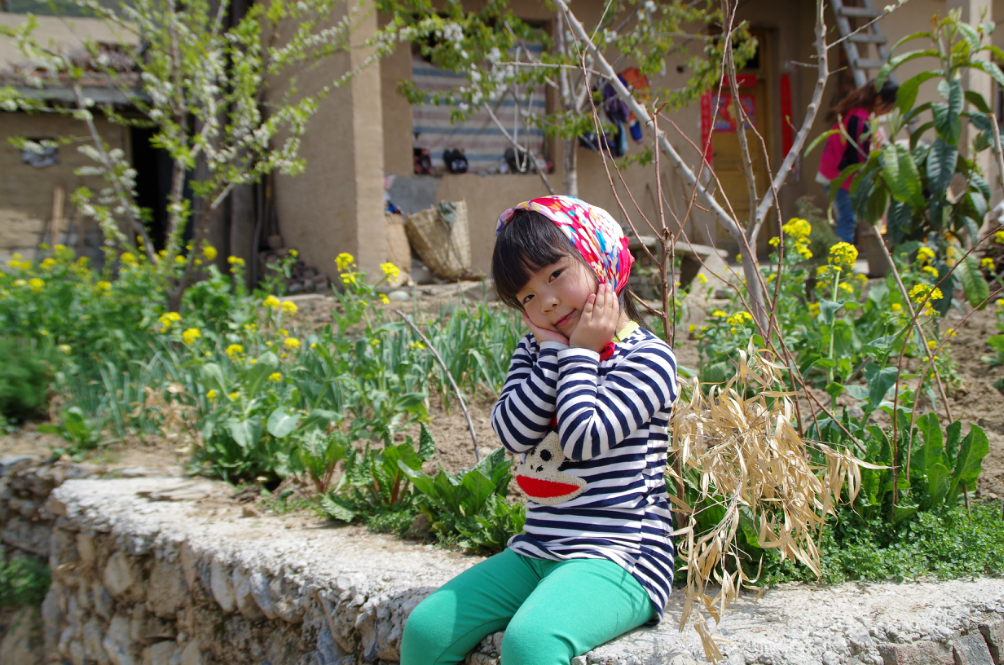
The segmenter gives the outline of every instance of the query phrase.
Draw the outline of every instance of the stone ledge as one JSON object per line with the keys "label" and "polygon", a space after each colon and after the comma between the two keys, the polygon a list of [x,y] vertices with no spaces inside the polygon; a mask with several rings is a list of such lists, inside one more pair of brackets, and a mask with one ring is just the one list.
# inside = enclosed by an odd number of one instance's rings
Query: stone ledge
{"label": "stone ledge", "polygon": [[[240,518],[240,508],[213,498],[229,496],[230,488],[221,484],[180,479],[143,478],[120,480],[71,480],[52,492],[48,508],[58,516],[49,551],[55,581],[43,609],[50,662],[174,665],[218,662],[327,665],[398,660],[402,626],[408,614],[429,592],[481,559],[372,534],[354,527],[288,529],[280,518]],[[836,587],[786,586],[740,599],[716,631],[728,664],[947,663],[982,665],[984,652],[996,661],[1004,623],[1004,579],[983,579],[966,582],[898,584],[849,584]],[[677,591],[667,609],[666,620],[657,628],[637,630],[576,659],[577,664],[686,664],[704,661],[697,636],[676,631],[683,594]],[[467,661],[479,665],[496,664],[500,635],[489,636]],[[138,494],[157,497],[207,496],[202,502],[147,499]]]}

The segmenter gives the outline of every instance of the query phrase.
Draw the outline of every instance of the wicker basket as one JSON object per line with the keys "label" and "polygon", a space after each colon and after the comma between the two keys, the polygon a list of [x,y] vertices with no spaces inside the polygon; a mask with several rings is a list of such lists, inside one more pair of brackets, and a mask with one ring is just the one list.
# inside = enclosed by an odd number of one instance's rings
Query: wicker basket
{"label": "wicker basket", "polygon": [[471,264],[466,200],[453,202],[443,202],[408,216],[405,226],[411,246],[421,259],[435,275],[448,279],[459,279],[469,272]]}

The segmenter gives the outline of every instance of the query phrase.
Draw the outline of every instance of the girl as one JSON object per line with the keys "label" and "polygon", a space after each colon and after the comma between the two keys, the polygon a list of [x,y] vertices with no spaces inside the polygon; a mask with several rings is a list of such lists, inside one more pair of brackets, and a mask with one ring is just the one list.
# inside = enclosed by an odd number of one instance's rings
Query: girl
{"label": "girl", "polygon": [[671,589],[673,561],[671,514],[664,483],[670,409],[678,394],[675,357],[666,343],[640,327],[627,285],[632,259],[620,227],[606,211],[570,197],[554,196],[527,201],[502,213],[491,268],[500,300],[520,311],[531,332],[518,345],[499,399],[492,412],[492,425],[506,449],[520,456],[516,481],[528,496],[525,532],[511,538],[505,551],[469,569],[424,600],[410,616],[403,632],[402,665],[457,663],[485,636],[503,629],[502,665],[568,665],[572,658],[642,624],[658,622]]}
{"label": "girl", "polygon": [[843,183],[832,182],[847,167],[867,160],[870,149],[871,137],[868,132],[868,120],[872,114],[879,116],[886,114],[895,106],[898,86],[889,80],[885,81],[881,89],[876,88],[877,83],[873,80],[853,91],[831,110],[830,117],[838,116],[832,129],[844,129],[840,133],[831,135],[826,141],[816,180],[828,188],[840,186],[835,196],[835,233],[842,241],[854,244],[855,240],[856,221],[849,193],[851,178],[847,178]]}

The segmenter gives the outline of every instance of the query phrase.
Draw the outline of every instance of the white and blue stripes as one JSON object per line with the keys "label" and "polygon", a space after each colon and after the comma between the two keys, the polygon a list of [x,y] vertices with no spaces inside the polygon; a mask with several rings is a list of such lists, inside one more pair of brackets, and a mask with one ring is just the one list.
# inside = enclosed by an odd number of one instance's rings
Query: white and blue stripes
{"label": "white and blue stripes", "polygon": [[660,617],[671,589],[673,571],[672,518],[664,482],[668,445],[668,425],[671,407],[678,394],[675,357],[668,344],[640,328],[616,345],[612,356],[602,361],[596,352],[548,341],[539,346],[530,334],[517,346],[502,393],[492,412],[492,425],[506,448],[515,454],[525,453],[544,439],[556,414],[560,441],[567,460],[560,471],[586,479],[586,490],[573,499],[554,506],[542,506],[528,500],[525,533],[513,537],[507,545],[520,554],[545,559],[606,558],[622,566],[646,588]]}

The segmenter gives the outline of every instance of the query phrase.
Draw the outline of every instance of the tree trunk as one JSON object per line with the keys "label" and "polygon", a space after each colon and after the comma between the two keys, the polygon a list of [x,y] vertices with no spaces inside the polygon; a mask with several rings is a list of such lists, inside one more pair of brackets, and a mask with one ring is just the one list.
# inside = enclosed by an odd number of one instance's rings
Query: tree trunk
{"label": "tree trunk", "polygon": [[563,178],[564,192],[567,196],[578,197],[577,162],[577,154],[578,142],[577,138],[573,137],[563,140]]}

